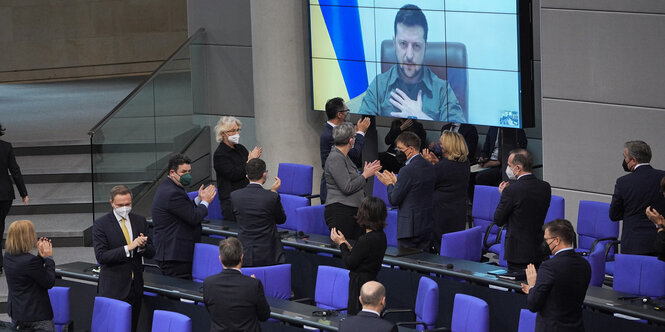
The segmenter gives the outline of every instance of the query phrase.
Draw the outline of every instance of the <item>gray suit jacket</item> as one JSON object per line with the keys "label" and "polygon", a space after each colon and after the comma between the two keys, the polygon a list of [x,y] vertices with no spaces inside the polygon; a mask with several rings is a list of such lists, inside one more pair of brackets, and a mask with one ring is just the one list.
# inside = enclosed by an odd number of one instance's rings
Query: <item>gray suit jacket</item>
{"label": "gray suit jacket", "polygon": [[365,178],[359,173],[357,168],[349,157],[345,156],[338,148],[333,147],[325,163],[324,171],[328,193],[326,204],[339,203],[353,207],[358,207],[361,201],[364,197],[364,192]]}

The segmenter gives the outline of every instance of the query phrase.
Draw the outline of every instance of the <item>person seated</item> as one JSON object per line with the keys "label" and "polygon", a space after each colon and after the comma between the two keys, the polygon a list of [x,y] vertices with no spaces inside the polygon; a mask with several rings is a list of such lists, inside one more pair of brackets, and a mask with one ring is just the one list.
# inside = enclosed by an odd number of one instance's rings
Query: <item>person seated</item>
{"label": "person seated", "polygon": [[362,305],[362,311],[356,315],[348,317],[340,323],[339,332],[354,332],[358,331],[373,332],[397,332],[399,328],[394,324],[381,318],[381,313],[386,305],[386,292],[385,288],[381,283],[374,281],[369,281],[361,286],[359,300]]}
{"label": "person seated", "polygon": [[[501,163],[501,157],[499,154],[500,142],[499,127],[489,127],[478,164],[482,167],[488,169],[477,173],[475,177],[475,183],[470,183],[470,186],[478,185],[497,186],[502,182]],[[517,148],[526,149],[528,144],[526,134],[523,129],[516,129],[517,137]]]}
{"label": "person seated", "polygon": [[232,237],[219,241],[220,260],[224,268],[220,273],[210,276],[203,281],[203,301],[211,318],[211,332],[238,331],[261,332],[259,321],[266,321],[270,316],[270,307],[265,297],[263,285],[260,280],[243,275],[241,271],[243,256],[243,249],[239,240]]}
{"label": "person seated", "polygon": [[421,150],[426,147],[427,136],[422,124],[414,119],[400,119],[396,119],[392,121],[390,130],[385,137],[385,143],[389,146],[387,150],[378,154],[378,159],[382,166],[382,171],[387,170],[396,174],[403,165],[403,163],[398,162],[395,156],[396,154],[395,146],[396,148],[395,140],[401,133],[407,131],[415,133],[421,139]]}

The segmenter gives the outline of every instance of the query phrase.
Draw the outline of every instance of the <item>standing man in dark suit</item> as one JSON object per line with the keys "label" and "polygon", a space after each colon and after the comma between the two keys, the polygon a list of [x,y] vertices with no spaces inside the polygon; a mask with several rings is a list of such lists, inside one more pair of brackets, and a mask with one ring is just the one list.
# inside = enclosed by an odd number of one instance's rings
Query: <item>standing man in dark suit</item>
{"label": "standing man in dark suit", "polygon": [[143,287],[143,257],[152,258],[155,252],[151,239],[148,235],[148,225],[144,217],[131,212],[132,202],[132,194],[128,187],[120,185],[112,188],[110,194],[110,201],[113,211],[94,221],[93,230],[93,243],[95,250],[95,256],[101,267],[98,286],[98,294],[102,296],[122,300],[132,305],[132,331],[136,330],[142,301]]}
{"label": "standing man in dark suit", "polygon": [[507,230],[505,241],[505,258],[508,263],[509,270],[516,271],[525,269],[532,262],[537,268],[547,256],[541,248],[543,233],[542,227],[550,204],[551,196],[551,188],[548,182],[537,179],[531,172],[533,164],[531,155],[525,150],[518,149],[510,152],[506,173],[509,179],[517,181],[511,184],[506,181],[502,182],[499,187],[501,198],[495,212],[494,219],[495,223],[500,226],[507,225]]}
{"label": "standing man in dark suit", "polygon": [[623,154],[623,167],[625,171],[630,173],[617,179],[610,207],[609,214],[610,219],[614,221],[623,220],[621,236],[621,253],[627,254],[656,255],[653,244],[656,239],[657,230],[647,217],[645,210],[649,206],[661,213],[665,213],[665,199],[660,191],[659,185],[660,181],[665,175],[665,171],[654,169],[649,163],[652,156],[651,150],[648,144],[642,141],[630,141],[625,143]]}
{"label": "standing man in dark suit", "polygon": [[187,195],[185,188],[191,184],[191,160],[183,155],[177,154],[170,159],[168,165],[168,176],[159,186],[153,200],[152,213],[154,232],[155,259],[164,275],[187,279],[191,279],[194,243],[199,241],[201,236],[201,222],[207,214],[207,208],[217,192],[214,185],[210,185],[206,188],[202,185],[199,189],[197,197],[192,202]]}
{"label": "standing man in dark suit", "polygon": [[[346,117],[350,111],[346,106],[342,98],[336,97],[327,101],[326,106],[326,113],[328,120],[320,137],[320,152],[322,169],[325,169],[325,163],[332,148],[335,144],[332,134],[333,127],[345,122]],[[363,118],[358,121],[356,125],[356,134],[354,146],[349,152],[349,157],[357,167],[361,167],[362,161],[362,152],[365,140],[365,134],[370,125],[370,118]],[[321,178],[320,195],[321,204],[325,204],[327,193],[325,178],[325,171]]]}
{"label": "standing man in dark suit", "polygon": [[280,178],[275,177],[275,181],[270,190],[263,189],[263,185],[267,178],[266,163],[257,157],[248,161],[246,167],[247,177],[250,181],[248,186],[230,193],[237,222],[240,229],[238,237],[244,249],[244,257],[243,261],[245,266],[262,266],[286,263],[285,256],[276,224],[283,224],[287,219],[277,191],[281,184]]}
{"label": "standing man in dark suit", "polygon": [[375,174],[383,184],[387,186],[388,197],[391,204],[398,207],[397,235],[399,247],[414,248],[425,250],[430,250],[432,245],[432,212],[433,208],[432,201],[436,180],[434,166],[419,154],[420,140],[417,135],[411,132],[404,132],[396,138],[397,159],[405,162],[405,166],[401,168],[397,177],[393,172],[386,171]]}
{"label": "standing man in dark suit", "polygon": [[574,251],[572,244],[576,236],[574,229],[569,221],[562,219],[557,219],[544,225],[544,239],[554,257],[544,262],[537,271],[533,264],[529,264],[526,271],[528,284],[522,283],[522,290],[527,294],[527,308],[533,312],[537,312],[536,325],[536,331],[547,332],[583,332],[584,330],[582,306],[591,277],[591,268],[588,262]]}
{"label": "standing man in dark suit", "polygon": [[266,321],[270,316],[270,307],[266,300],[263,287],[260,280],[242,275],[241,270],[243,258],[243,247],[238,239],[230,237],[221,241],[219,245],[220,257],[223,267],[223,271],[205,279],[203,285],[203,299],[212,320],[210,331],[244,331],[249,332],[262,331],[258,321]]}
{"label": "standing man in dark suit", "polygon": [[[11,143],[0,140],[0,227],[4,232],[5,224],[5,219],[8,214],[15,196],[14,189],[12,183],[12,179],[18,190],[24,204],[27,205],[29,200],[27,191],[20,169],[16,161]],[[0,245],[0,275],[3,270],[2,250]],[[4,135],[5,130],[0,123],[0,136]],[[9,175],[11,172],[11,180]]]}
{"label": "standing man in dark suit", "polygon": [[[501,182],[502,177],[501,168],[500,143],[500,128],[496,127],[489,127],[480,157],[478,160],[478,164],[485,168],[490,168],[476,174],[475,181],[472,185],[481,185],[498,186]],[[517,147],[526,150],[528,141],[524,129],[516,129],[517,137]]]}
{"label": "standing man in dark suit", "polygon": [[361,287],[359,299],[363,309],[357,315],[348,317],[340,323],[339,332],[353,332],[357,331],[372,332],[397,332],[398,330],[396,325],[388,321],[381,318],[381,313],[385,307],[386,303],[385,288],[381,283],[374,281],[368,281]]}

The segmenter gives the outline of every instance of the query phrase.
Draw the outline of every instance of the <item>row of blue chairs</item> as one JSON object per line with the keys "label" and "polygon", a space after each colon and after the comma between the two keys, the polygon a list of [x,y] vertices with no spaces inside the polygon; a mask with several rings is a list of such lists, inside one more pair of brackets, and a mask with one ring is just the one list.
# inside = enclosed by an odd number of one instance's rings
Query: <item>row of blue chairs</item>
{"label": "row of blue chairs", "polygon": [[[131,322],[132,316],[131,305],[123,301],[102,297],[96,297],[93,310],[91,329],[92,332],[105,332],[109,331],[120,332],[131,332]],[[57,332],[68,331],[73,331],[73,324],[70,315],[70,287],[52,287],[48,292],[54,316],[53,318]],[[191,332],[192,328],[191,318],[179,313],[159,310],[154,310],[153,317],[152,332]]]}

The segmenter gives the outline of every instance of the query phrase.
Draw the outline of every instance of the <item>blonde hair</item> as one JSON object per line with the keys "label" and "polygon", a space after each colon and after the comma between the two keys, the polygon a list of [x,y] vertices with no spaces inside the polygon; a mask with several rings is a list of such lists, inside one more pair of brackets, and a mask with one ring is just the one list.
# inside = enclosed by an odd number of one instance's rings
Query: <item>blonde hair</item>
{"label": "blonde hair", "polygon": [[236,118],[232,116],[222,116],[218,121],[215,127],[216,137],[216,142],[222,142],[223,138],[222,134],[230,130],[235,123],[237,125],[239,130],[242,126],[242,123]]}
{"label": "blonde hair", "polygon": [[10,254],[15,255],[29,252],[36,247],[37,240],[34,226],[32,222],[28,220],[19,220],[13,222],[9,227],[6,240],[6,251]]}
{"label": "blonde hair", "polygon": [[440,144],[446,158],[453,161],[466,162],[469,151],[466,143],[462,135],[458,133],[452,132],[447,130],[442,133],[440,140]]}

